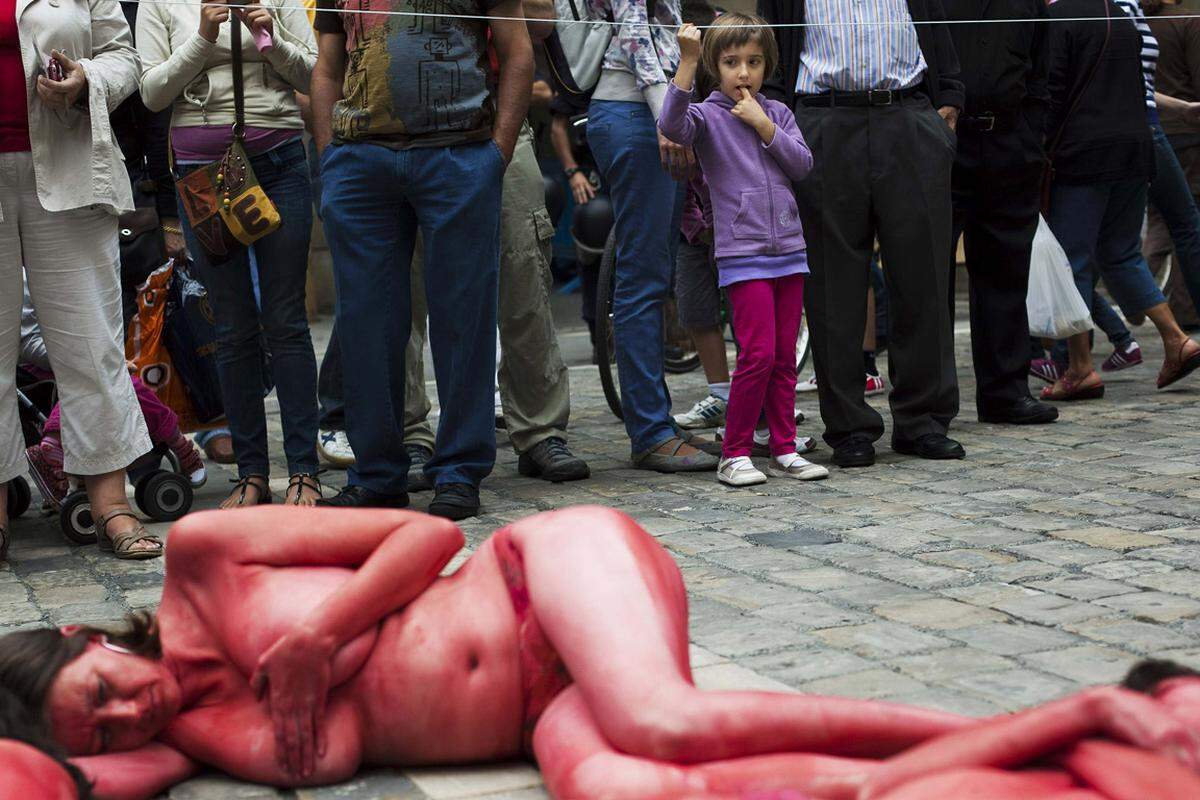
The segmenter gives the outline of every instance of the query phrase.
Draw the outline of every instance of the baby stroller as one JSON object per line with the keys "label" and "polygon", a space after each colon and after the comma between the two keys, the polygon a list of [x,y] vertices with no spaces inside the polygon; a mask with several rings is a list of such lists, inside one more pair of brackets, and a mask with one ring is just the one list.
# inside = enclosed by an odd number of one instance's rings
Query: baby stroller
{"label": "baby stroller", "polygon": [[[147,516],[156,521],[164,522],[177,520],[190,510],[193,502],[193,489],[175,454],[165,444],[156,444],[153,449],[133,462],[126,470],[129,479],[135,489],[135,505]],[[61,530],[68,540],[76,544],[89,544],[96,542],[96,532],[89,501],[80,479],[71,476],[69,492],[60,500],[31,463],[29,473],[48,507],[58,513]],[[53,380],[41,379],[24,368],[18,368],[17,389],[20,422],[27,447],[41,441],[47,417],[58,397]],[[28,483],[22,477],[9,482],[9,512],[12,517],[18,516],[30,507],[31,494]],[[162,469],[164,458],[169,469]]]}

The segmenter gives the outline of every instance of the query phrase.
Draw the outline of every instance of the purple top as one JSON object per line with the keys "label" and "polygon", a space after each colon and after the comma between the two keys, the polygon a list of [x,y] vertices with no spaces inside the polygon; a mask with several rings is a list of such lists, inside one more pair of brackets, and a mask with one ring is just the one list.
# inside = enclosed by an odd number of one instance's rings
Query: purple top
{"label": "purple top", "polygon": [[809,274],[805,250],[774,256],[759,256],[731,257],[717,260],[719,287],[724,288],[735,283],[757,279],[774,279],[796,274]]}
{"label": "purple top", "polygon": [[709,186],[715,234],[715,254],[717,258],[790,254],[806,249],[792,184],[811,172],[813,156],[798,129],[792,112],[783,104],[757,94],[757,100],[777,128],[771,143],[764,144],[756,131],[732,115],[733,100],[716,90],[702,103],[692,103],[690,95],[671,82],[658,125],[665,136],[675,142],[694,147]]}
{"label": "purple top", "polygon": [[[233,140],[232,126],[227,125],[214,126],[188,126],[173,128],[171,132],[171,142],[177,163],[209,163],[221,158]],[[244,134],[244,145],[248,155],[258,155],[300,138],[302,132],[298,129],[281,129],[246,126]]]}

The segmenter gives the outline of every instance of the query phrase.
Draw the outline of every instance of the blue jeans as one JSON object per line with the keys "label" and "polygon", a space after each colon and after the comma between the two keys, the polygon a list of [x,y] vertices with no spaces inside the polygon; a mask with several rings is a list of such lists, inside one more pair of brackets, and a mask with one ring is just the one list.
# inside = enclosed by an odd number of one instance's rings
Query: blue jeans
{"label": "blue jeans", "polygon": [[[1101,275],[1109,291],[1126,315],[1138,313],[1165,301],[1141,253],[1141,234],[1148,189],[1146,180],[1134,179],[1083,185],[1055,185],[1052,190],[1048,224],[1065,251],[1071,264],[1077,289],[1091,310],[1098,325],[1105,322],[1104,305],[1096,303],[1095,284]],[[1100,320],[1096,320],[1098,307]]]}
{"label": "blue jeans", "polygon": [[345,374],[354,375],[354,391],[344,394],[346,431],[357,460],[349,472],[349,484],[393,495],[405,489],[409,461],[404,445],[405,352],[411,328],[410,268],[417,232],[422,238],[430,339],[441,410],[434,457],[423,468],[435,485],[454,483],[478,485],[494,466],[496,451],[493,390],[498,292],[500,217],[504,161],[493,141],[448,147],[398,150],[367,143],[332,143],[321,156],[322,217],[333,260],[337,297],[336,320]]}
{"label": "blue jeans", "polygon": [[624,420],[634,454],[648,451],[675,435],[664,377],[664,307],[671,283],[674,244],[678,238],[678,185],[661,166],[655,122],[648,106],[644,103],[593,100],[590,106],[587,130],[589,144],[610,195],[614,210],[617,260],[613,306],[613,329]]}
{"label": "blue jeans", "polygon": [[[312,196],[306,155],[299,139],[249,159],[256,176],[284,220],[280,229],[252,244],[257,271],[261,306],[256,301],[250,250],[245,250],[226,264],[209,264],[184,215],[181,221],[188,250],[212,302],[218,339],[217,364],[224,404],[240,475],[270,475],[263,394],[269,378],[264,373],[264,345],[270,356],[271,370],[279,400],[288,472],[316,474],[318,464],[315,446],[317,431],[316,364],[305,308],[305,286],[312,221]],[[185,174],[193,167],[177,165],[177,174]]]}

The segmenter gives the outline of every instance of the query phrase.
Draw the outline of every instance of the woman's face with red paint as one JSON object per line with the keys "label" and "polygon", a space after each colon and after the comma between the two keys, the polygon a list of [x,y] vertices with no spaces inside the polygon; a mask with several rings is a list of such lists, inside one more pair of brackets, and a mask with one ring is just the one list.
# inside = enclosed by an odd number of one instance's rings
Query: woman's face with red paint
{"label": "woman's face with red paint", "polygon": [[69,663],[61,670],[50,687],[46,702],[46,710],[54,738],[73,755],[90,755],[136,749],[152,740],[177,714],[181,705],[181,690],[174,677],[162,662],[131,654],[98,641],[92,641],[80,656]]}

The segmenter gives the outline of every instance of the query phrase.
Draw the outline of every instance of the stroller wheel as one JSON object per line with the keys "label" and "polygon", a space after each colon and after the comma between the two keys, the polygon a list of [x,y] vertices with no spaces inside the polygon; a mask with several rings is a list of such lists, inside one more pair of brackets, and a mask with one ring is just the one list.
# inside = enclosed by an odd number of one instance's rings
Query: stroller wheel
{"label": "stroller wheel", "polygon": [[85,545],[94,543],[97,539],[95,525],[88,496],[85,491],[75,491],[66,497],[62,504],[60,512],[60,527],[66,538],[74,544]]}
{"label": "stroller wheel", "polygon": [[10,519],[19,517],[29,508],[31,501],[31,490],[27,481],[22,477],[16,477],[7,483],[7,511]]}
{"label": "stroller wheel", "polygon": [[160,470],[141,478],[135,487],[135,501],[140,509],[148,516],[157,521],[173,521],[179,519],[190,510],[193,500],[192,488],[186,477],[170,472]]}

